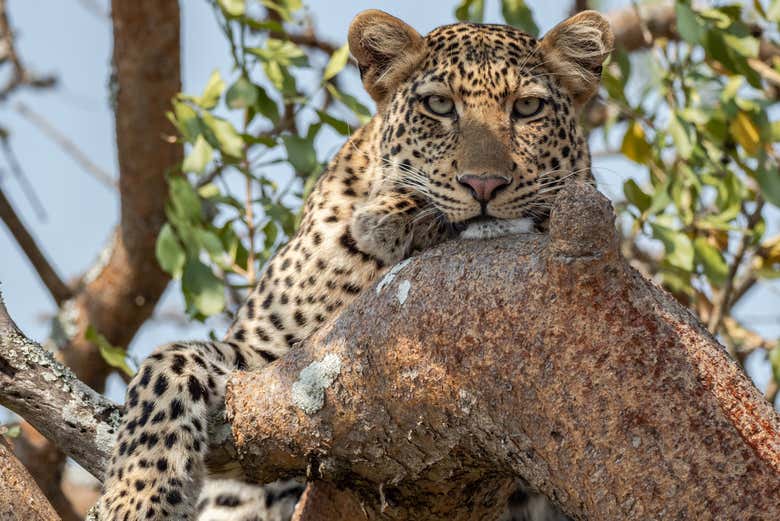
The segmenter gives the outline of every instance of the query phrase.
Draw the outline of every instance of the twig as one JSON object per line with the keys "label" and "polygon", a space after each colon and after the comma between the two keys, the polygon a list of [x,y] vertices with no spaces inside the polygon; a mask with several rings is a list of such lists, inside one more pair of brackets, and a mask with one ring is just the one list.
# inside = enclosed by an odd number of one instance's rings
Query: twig
{"label": "twig", "polygon": [[104,20],[110,19],[110,15],[107,9],[100,5],[97,1],[93,0],[77,0],[79,4],[81,4],[83,8],[92,14]]}
{"label": "twig", "polygon": [[[714,299],[713,311],[708,322],[708,329],[714,334],[716,334],[723,320],[724,316],[731,308],[733,304],[732,297],[736,275],[753,239],[748,232],[744,234],[736,252],[723,288],[716,299]],[[749,215],[746,227],[749,231],[757,224],[761,216],[764,205],[763,200],[759,195],[756,200],[756,206],[753,212]]]}
{"label": "twig", "polygon": [[90,174],[106,186],[113,189],[117,189],[117,181],[112,175],[100,167],[87,157],[85,153],[80,150],[77,145],[52,125],[42,116],[31,109],[25,104],[21,102],[17,102],[14,106],[14,110],[35,126],[43,133],[57,144],[81,166]]}
{"label": "twig", "polygon": [[[39,219],[45,220],[47,215],[45,208],[38,197],[32,184],[24,172],[11,146],[7,135],[0,135],[0,146],[13,175],[16,179],[25,195],[29,201]],[[2,171],[0,171],[0,178],[2,178]]]}
{"label": "twig", "polygon": [[0,188],[0,218],[6,225],[14,238],[32,265],[58,305],[60,305],[72,296],[72,291],[61,279],[18,216],[10,202]]}
{"label": "twig", "polygon": [[2,45],[2,58],[9,60],[13,68],[13,72],[10,78],[5,85],[0,90],[0,101],[2,101],[19,88],[24,86],[36,88],[48,88],[56,85],[56,78],[50,75],[44,76],[39,76],[30,72],[23,64],[16,51],[14,39],[14,34],[7,15],[7,8],[5,0],[0,0],[0,42]]}

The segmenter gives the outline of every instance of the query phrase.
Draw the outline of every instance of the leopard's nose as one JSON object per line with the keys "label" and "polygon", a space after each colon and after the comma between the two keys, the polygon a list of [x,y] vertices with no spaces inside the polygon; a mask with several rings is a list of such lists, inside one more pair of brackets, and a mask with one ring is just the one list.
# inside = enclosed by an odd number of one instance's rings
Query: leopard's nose
{"label": "leopard's nose", "polygon": [[510,184],[511,179],[502,176],[492,175],[479,175],[468,174],[457,177],[457,181],[468,189],[474,198],[481,203],[486,203],[494,198],[497,193],[503,188]]}

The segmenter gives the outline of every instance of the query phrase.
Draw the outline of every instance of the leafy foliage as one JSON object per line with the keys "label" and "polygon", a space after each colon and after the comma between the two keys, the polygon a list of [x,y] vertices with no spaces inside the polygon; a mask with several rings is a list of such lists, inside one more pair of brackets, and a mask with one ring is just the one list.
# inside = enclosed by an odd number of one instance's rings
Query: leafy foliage
{"label": "leafy foliage", "polygon": [[272,255],[276,247],[296,230],[302,200],[313,187],[324,165],[314,144],[326,128],[344,136],[371,117],[368,108],[339,88],[339,74],[347,67],[349,52],[346,45],[331,50],[329,44],[308,41],[287,30],[302,25],[302,3],[291,0],[265,0],[260,2],[233,0],[211,1],[216,19],[231,47],[232,69],[226,78],[216,69],[199,95],[181,94],[174,99],[168,117],[178,131],[177,139],[189,149],[181,166],[169,176],[170,198],[166,211],[168,220],[157,240],[156,254],[161,267],[180,282],[189,315],[200,320],[240,304],[246,289],[253,286],[263,263]]}

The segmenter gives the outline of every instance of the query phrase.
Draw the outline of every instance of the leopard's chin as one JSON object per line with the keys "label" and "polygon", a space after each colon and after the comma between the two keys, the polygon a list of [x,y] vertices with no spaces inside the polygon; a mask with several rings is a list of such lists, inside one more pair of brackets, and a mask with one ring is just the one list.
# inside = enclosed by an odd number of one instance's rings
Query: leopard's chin
{"label": "leopard's chin", "polygon": [[460,223],[459,237],[462,239],[489,239],[506,236],[534,232],[535,230],[535,224],[533,219],[524,217],[515,219],[499,219],[487,217],[479,217]]}

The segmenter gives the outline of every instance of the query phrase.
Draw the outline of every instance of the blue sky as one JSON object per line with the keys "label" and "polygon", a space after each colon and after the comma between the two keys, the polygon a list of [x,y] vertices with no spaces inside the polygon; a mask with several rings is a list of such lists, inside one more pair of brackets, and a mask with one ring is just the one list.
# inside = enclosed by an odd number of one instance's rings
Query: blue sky
{"label": "blue sky", "polygon": [[[0,183],[64,279],[76,278],[93,263],[116,223],[119,209],[117,194],[94,179],[59,148],[11,108],[19,100],[43,116],[87,153],[91,160],[115,175],[117,171],[113,119],[108,100],[111,47],[111,22],[83,7],[87,2],[98,5],[108,12],[108,0],[78,0],[47,2],[40,0],[9,0],[9,8],[22,58],[35,70],[58,75],[59,87],[46,93],[23,92],[0,110],[0,124],[11,131],[11,142],[25,172],[48,212],[47,220],[38,219],[17,184],[0,159]],[[37,339],[45,339],[49,329],[47,318],[56,311],[53,301],[5,228],[0,227],[0,286],[12,316],[27,334]],[[315,23],[323,37],[340,44],[346,39],[347,27],[354,14],[365,8],[380,8],[402,18],[424,34],[436,26],[453,21],[453,1],[390,0],[376,1],[355,1],[315,0],[308,2]],[[230,77],[227,47],[205,0],[182,0],[182,42],[184,91],[198,93],[215,67]],[[190,324],[183,326],[153,320],[146,324],[129,348],[140,357],[158,345],[171,340],[204,337],[210,325]],[[639,170],[627,160],[603,159],[594,164],[602,191],[613,197],[619,194],[624,177],[639,174]],[[529,1],[543,32],[564,18],[571,2],[536,1]],[[762,288],[741,312],[751,315],[764,315],[777,307],[777,294]],[[181,311],[181,297],[172,285],[157,311]],[[487,21],[498,21],[498,0],[487,0]],[[777,335],[780,330],[775,322],[755,322],[767,334]],[[332,139],[318,143],[322,154],[334,151]],[[121,399],[121,388],[116,381],[109,388],[111,398]],[[355,79],[345,86],[350,93],[363,93]],[[602,2],[604,10],[629,2]]]}

